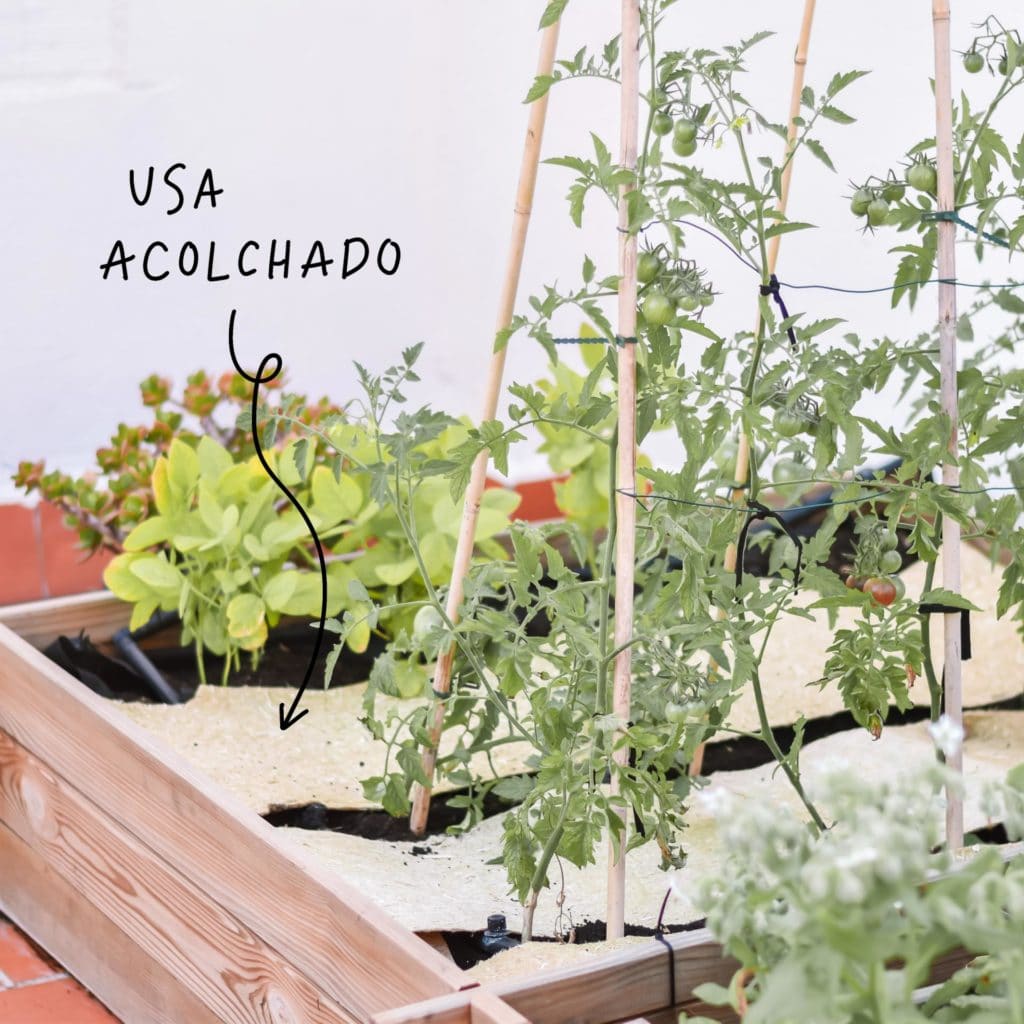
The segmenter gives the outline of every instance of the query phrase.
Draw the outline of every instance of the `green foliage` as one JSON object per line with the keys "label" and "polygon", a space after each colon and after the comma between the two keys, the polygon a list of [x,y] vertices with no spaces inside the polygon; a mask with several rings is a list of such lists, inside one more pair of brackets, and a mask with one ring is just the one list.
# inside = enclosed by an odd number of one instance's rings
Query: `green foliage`
{"label": "green foliage", "polygon": [[[156,462],[150,483],[157,513],[141,522],[123,539],[124,550],[106,568],[103,580],[116,595],[134,606],[130,626],[137,629],[158,610],[176,611],[182,618],[181,643],[194,645],[201,678],[205,679],[203,651],[224,657],[224,681],[240,661],[241,652],[250,652],[255,663],[272,627],[284,615],[320,617],[321,577],[309,552],[310,540],[306,525],[254,457],[240,462],[209,436],[203,436],[195,447],[177,438]],[[306,446],[301,468],[295,457],[299,442],[293,442],[285,450],[267,455],[281,480],[309,503],[310,517],[325,539],[363,514],[366,500],[358,485],[342,488],[325,465],[311,470],[312,449]],[[355,576],[349,564],[337,560],[328,567],[328,611],[334,615],[344,606],[359,609],[348,588]],[[347,638],[354,649],[365,648],[370,632],[367,627]]]}
{"label": "green foliage", "polygon": [[[979,260],[995,247],[1017,251],[1024,236],[1024,137],[1008,142],[994,124],[1000,105],[1024,83],[1024,72],[1019,33],[1006,29],[991,16],[982,23],[967,52],[978,55],[993,77],[993,91],[987,106],[974,110],[965,92],[954,105],[954,207]],[[909,147],[906,156],[906,178],[911,188],[892,194],[893,183],[904,176],[891,171],[855,186],[855,194],[865,193],[874,200],[884,195],[892,201],[883,221],[903,232],[917,232],[920,242],[897,245],[890,251],[902,254],[894,277],[893,307],[905,299],[912,307],[924,282],[934,278],[937,250],[935,183],[935,140],[930,136]]]}
{"label": "green foliage", "polygon": [[[568,219],[578,225],[595,202],[614,206],[627,186],[629,230],[644,236],[636,334],[638,439],[660,430],[677,440],[680,454],[670,469],[640,463],[629,723],[612,715],[614,550],[620,482],[614,479],[618,344],[609,309],[618,287],[617,274],[585,256],[578,282],[545,286],[495,339],[498,348],[525,334],[544,345],[553,363],[544,381],[512,384],[504,418],[464,428],[431,409],[406,410],[405,391],[416,382],[416,348],[382,375],[359,369],[365,394],[360,455],[339,435],[333,446],[368,478],[369,496],[396,518],[396,549],[407,544],[403,575],[423,588],[404,610],[374,602],[373,616],[432,614],[397,631],[367,690],[365,723],[389,750],[388,767],[366,790],[403,814],[413,785],[424,783],[419,748],[429,744],[435,704],[384,700],[417,690],[406,667],[453,655],[453,690],[445,699],[439,776],[466,790],[457,799],[468,827],[479,819],[487,793],[505,794],[518,802],[505,818],[503,845],[510,886],[531,914],[557,856],[580,866],[593,860],[600,836],[626,827],[629,847],[656,841],[666,869],[685,858],[685,808],[694,784],[686,771],[699,744],[719,734],[738,695],[752,689],[763,739],[820,831],[826,824],[800,779],[801,726],[789,750],[780,749],[769,726],[759,668],[781,622],[811,615],[794,601],[795,549],[770,523],[750,536],[769,551],[770,579],[737,581],[725,561],[746,517],[745,500],[766,501],[766,479],[788,503],[819,483],[832,487],[835,504],[805,548],[800,584],[818,609],[854,608],[854,623],[836,632],[821,679],[793,682],[835,686],[860,724],[877,736],[891,704],[906,708],[911,675],[927,675],[937,716],[941,694],[914,593],[885,604],[849,587],[830,559],[837,530],[859,516],[857,572],[896,572],[886,536],[899,530],[905,550],[934,566],[944,518],[1012,553],[998,610],[1020,614],[1024,603],[1020,493],[979,494],[1021,439],[1023,380],[1006,363],[1020,340],[1024,302],[994,291],[988,304],[1012,316],[1014,327],[961,375],[964,491],[955,493],[934,478],[947,459],[950,425],[937,406],[936,332],[908,341],[841,331],[838,318],[780,317],[768,294],[760,298],[758,331],[725,337],[714,328],[716,293],[693,254],[709,231],[734,247],[768,284],[768,242],[777,235],[811,229],[778,213],[784,169],[803,150],[831,169],[830,134],[851,122],[861,71],[842,72],[805,89],[794,147],[782,149],[787,131],[748,100],[744,78],[750,51],[768,37],[762,33],[723,49],[662,50],[657,44],[674,3],[644,0],[642,53],[647,120],[636,170],[619,168],[606,141],[592,134],[588,150],[549,161],[569,174]],[[455,510],[482,451],[503,471],[514,449],[537,435],[554,471],[568,476],[557,491],[566,524],[509,527],[510,546],[471,567],[456,622],[446,614],[445,578],[431,562],[424,516],[447,487]],[[890,214],[913,202],[921,231],[914,273],[931,261],[930,199],[892,174],[870,185]],[[920,397],[918,415],[907,430],[866,417],[860,403],[901,380]],[[619,78],[617,44],[596,55],[582,49],[530,92],[534,97],[573,77]],[[1006,169],[1006,157],[985,126],[960,114],[962,141],[980,140],[965,166]],[[483,767],[497,747],[524,744],[528,771],[510,781]],[[713,179],[701,164],[705,147],[731,150],[741,171],[737,181]],[[554,339],[583,313],[583,364],[566,364]],[[859,466],[897,457],[903,462],[890,478],[854,479]],[[734,437],[746,436],[750,466],[738,481]],[[630,748],[628,764],[611,757],[615,743]],[[970,313],[957,326],[962,336],[972,332]]]}
{"label": "green foliage", "polygon": [[[153,374],[140,383],[141,404],[152,411],[152,422],[133,427],[121,423],[107,445],[96,450],[96,467],[77,478],[58,470],[48,471],[44,461],[21,461],[13,481],[28,494],[36,493],[62,510],[66,524],[78,532],[80,548],[91,553],[102,550],[121,552],[126,534],[156,511],[150,482],[157,459],[167,454],[175,437],[195,446],[203,435],[208,435],[237,457],[252,452],[252,440],[249,428],[253,386],[236,373],[224,373],[215,380],[202,369],[188,376],[181,394],[175,392],[170,380]],[[283,393],[280,400],[283,408],[294,410],[304,423],[314,425],[339,411],[325,397],[314,403],[302,395]],[[281,387],[280,378],[264,386],[267,390]],[[277,445],[281,448],[291,437],[283,434]]]}
{"label": "green foliage", "polygon": [[[949,854],[935,851],[940,838],[941,786],[960,784],[953,774],[936,765],[871,786],[849,771],[827,779],[820,795],[837,822],[828,832],[814,836],[802,821],[755,802],[724,798],[718,810],[722,857],[719,875],[703,886],[699,898],[714,934],[740,963],[750,1005],[743,1018],[747,1024],[786,1024],[798,1022],[970,1021],[980,1024],[1024,1021],[1024,863],[1018,858],[1006,866],[994,851],[982,849],[952,870]],[[1024,820],[1024,796],[1018,768],[1005,785],[991,787],[986,801],[1014,835],[1020,835]],[[977,958],[920,1003],[913,994],[927,983],[934,962],[959,946]],[[737,1005],[737,984],[729,987],[702,985],[695,993],[713,1005]]]}

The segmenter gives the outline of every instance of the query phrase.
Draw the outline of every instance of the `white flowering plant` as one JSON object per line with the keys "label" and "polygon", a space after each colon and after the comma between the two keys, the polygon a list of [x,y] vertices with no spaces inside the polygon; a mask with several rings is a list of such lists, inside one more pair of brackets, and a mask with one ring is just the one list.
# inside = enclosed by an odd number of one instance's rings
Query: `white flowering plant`
{"label": "white flowering plant", "polygon": [[[977,1024],[1024,1024],[1024,857],[1005,863],[994,849],[981,847],[964,864],[955,864],[941,845],[942,789],[957,781],[940,763],[932,763],[902,778],[870,787],[850,771],[829,775],[816,796],[837,821],[826,833],[814,833],[801,818],[780,814],[778,808],[736,798],[719,801],[716,809],[726,855],[717,876],[705,884],[700,895],[710,929],[742,966],[728,988],[711,984],[698,987],[696,994],[711,1005],[731,1005],[747,1024],[903,1024],[915,1021],[967,1021]],[[986,791],[982,806],[1016,838],[1024,834],[1024,764]],[[938,958],[961,947],[976,958],[941,986],[922,991]],[[682,1019],[697,1024],[709,1019],[684,1015]]]}

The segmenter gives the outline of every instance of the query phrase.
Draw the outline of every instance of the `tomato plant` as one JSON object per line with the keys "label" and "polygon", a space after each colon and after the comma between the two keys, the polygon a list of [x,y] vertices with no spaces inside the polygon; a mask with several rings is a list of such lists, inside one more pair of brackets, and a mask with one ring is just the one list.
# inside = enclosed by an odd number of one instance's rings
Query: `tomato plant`
{"label": "tomato plant", "polygon": [[[757,733],[818,829],[826,824],[799,776],[800,734],[782,750],[765,713],[760,664],[780,622],[810,613],[793,602],[798,551],[789,538],[773,543],[768,580],[728,572],[726,554],[769,499],[795,505],[810,487],[830,488],[833,500],[817,533],[803,544],[800,589],[810,595],[810,610],[850,609],[853,617],[835,631],[816,684],[835,688],[854,719],[873,736],[880,734],[891,707],[909,707],[908,678],[926,676],[937,717],[941,688],[917,605],[932,593],[939,520],[948,515],[1012,551],[1016,567],[1024,563],[1024,541],[1013,535],[1021,497],[981,495],[993,462],[1019,441],[1024,388],[984,345],[964,377],[962,429],[971,442],[960,462],[965,491],[953,493],[932,478],[946,457],[949,427],[934,411],[934,338],[892,339],[872,325],[781,314],[768,251],[774,235],[811,229],[779,212],[784,167],[797,156],[835,169],[826,145],[854,117],[842,108],[867,102],[858,71],[839,71],[805,87],[791,153],[782,150],[777,115],[760,110],[746,81],[751,51],[769,39],[764,33],[715,49],[666,49],[667,23],[682,10],[671,0],[642,0],[644,112],[637,168],[618,167],[608,142],[594,132],[586,150],[547,161],[569,175],[568,216],[579,227],[595,205],[617,207],[622,188],[629,188],[627,231],[641,236],[637,338],[619,339],[611,323],[618,269],[585,255],[576,282],[566,274],[538,291],[496,339],[500,347],[533,339],[545,347],[553,365],[546,381],[512,384],[504,419],[473,425],[456,446],[441,451],[434,442],[452,424],[438,412],[405,409],[415,354],[380,375],[361,370],[370,451],[359,458],[374,500],[393,511],[434,613],[388,654],[436,652],[441,635],[454,644],[453,692],[444,705],[448,744],[437,770],[462,788],[467,827],[477,821],[490,791],[519,801],[503,820],[503,861],[529,923],[557,857],[580,867],[594,862],[601,837],[624,826],[604,780],[612,775],[629,812],[629,848],[655,842],[667,868],[683,858],[687,801],[696,784],[687,773],[698,746],[721,732],[739,695],[751,692],[760,711]],[[446,619],[441,580],[432,574],[415,509],[441,480],[456,502],[482,452],[504,473],[512,450],[536,432],[555,471],[566,524],[510,527],[507,553],[472,567],[458,624]],[[935,173],[927,139],[894,156],[891,167],[854,186],[850,209],[876,231],[921,231],[912,255],[915,279],[933,273]],[[367,792],[401,814],[421,770],[418,753],[431,707],[396,708],[376,699],[396,691],[393,658],[382,659],[367,692],[367,723],[393,750],[387,775],[367,780]],[[636,545],[631,722],[612,719],[614,545],[622,496],[639,502]],[[1023,168],[995,138],[991,116],[959,110],[957,163],[987,217],[1015,202]],[[642,464],[638,494],[623,493],[616,475],[617,345],[637,345],[636,432],[642,446],[655,431],[670,433],[682,451],[671,465]],[[709,233],[751,267],[750,300],[759,313],[756,331],[724,332],[706,262],[720,255]],[[586,47],[532,84],[531,100],[572,79],[619,79],[619,43],[614,38],[595,52]],[[873,420],[862,401],[901,380],[914,384],[923,414],[906,428]],[[535,770],[511,781],[470,771],[471,756],[514,741],[531,744]],[[905,556],[923,559],[931,572],[922,594],[906,595],[897,575]],[[856,565],[837,572],[829,564],[837,531],[853,523]],[[1024,596],[1020,567],[1010,570],[1002,610],[1019,612]],[[732,157],[737,176],[716,178],[703,154],[714,149]],[[990,293],[989,305],[1021,321],[1024,303],[1003,291]],[[582,313],[581,354],[557,342]],[[617,731],[633,753],[626,765],[609,757]],[[893,296],[911,292],[908,265],[900,260]],[[885,480],[862,467],[894,458],[900,461]],[[1010,49],[1000,99],[1019,81]],[[1008,241],[1018,244],[1017,221],[1006,218]]]}

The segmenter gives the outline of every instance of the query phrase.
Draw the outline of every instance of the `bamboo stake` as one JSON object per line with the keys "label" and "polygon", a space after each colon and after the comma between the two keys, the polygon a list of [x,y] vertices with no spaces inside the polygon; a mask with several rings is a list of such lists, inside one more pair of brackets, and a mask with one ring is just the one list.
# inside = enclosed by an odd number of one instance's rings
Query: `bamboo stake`
{"label": "bamboo stake", "polygon": [[[629,722],[631,699],[631,646],[633,623],[636,501],[621,492],[636,492],[636,344],[623,340],[618,353],[617,515],[615,546],[615,595],[614,644],[618,652],[614,660],[613,715],[624,724]],[[622,0],[620,150],[620,166],[634,171],[637,165],[639,117],[639,66],[640,10],[638,0]],[[618,322],[620,339],[635,339],[637,318],[637,235],[629,231],[628,186],[621,187],[618,208],[619,252]],[[626,814],[624,808],[618,810],[623,825],[619,838],[609,836],[609,854],[606,939],[618,938],[624,935]],[[620,770],[628,765],[629,751],[621,731],[616,731],[612,758]],[[613,800],[620,792],[618,772],[611,772],[611,793]]]}
{"label": "bamboo stake", "polygon": [[[815,0],[805,0],[802,23],[794,58],[794,69],[788,125],[786,156],[788,160],[782,174],[780,196],[776,209],[784,216],[787,208],[793,169],[795,161],[789,158],[795,146],[798,130],[796,120],[800,114],[810,37],[815,9]],[[745,430],[740,433],[735,471],[734,483],[745,484],[749,471],[750,444],[748,435]],[[775,235],[769,242],[767,275],[775,272],[782,235]],[[737,548],[735,543],[731,543],[726,550],[723,566],[726,572],[735,572],[737,559]],[[700,744],[689,767],[689,775],[695,776],[700,774],[703,766],[704,744]],[[735,505],[745,501],[745,488],[741,487],[733,490],[731,500]],[[761,330],[761,313],[759,305],[755,326],[754,337],[758,337]],[[717,614],[719,618],[724,617],[724,610],[719,607]]]}
{"label": "bamboo stake", "polygon": [[[498,310],[496,332],[504,331],[512,320],[530,219],[548,103],[548,93],[531,104],[514,210],[512,233]],[[465,496],[463,513],[446,604],[446,613],[452,623],[456,623],[464,594],[464,581],[470,566],[479,511],[485,484],[489,453],[484,449],[474,461]],[[445,713],[444,695],[450,693],[452,665],[455,651],[453,643],[438,659],[432,681],[436,697],[430,721],[429,742],[422,750],[422,771],[431,784],[416,786],[410,818],[410,830],[417,835],[425,831],[430,805],[435,764]],[[505,364],[505,349],[492,351],[486,383],[481,422],[495,419]],[[543,31],[536,75],[550,75],[553,68],[560,24],[557,20]]]}
{"label": "bamboo stake", "polygon": [[[949,421],[948,456],[942,467],[943,485],[958,488],[960,480],[958,463],[957,320],[956,295],[955,227],[951,221],[938,221],[937,266],[940,282],[938,293],[938,315],[941,406]],[[937,209],[944,212],[955,211],[955,189],[953,155],[950,32],[950,8],[948,0],[933,0],[932,9],[935,66]],[[959,612],[943,615],[944,637],[944,712],[962,730],[961,619]],[[960,559],[960,524],[950,516],[944,516],[941,543],[944,589],[959,595],[961,586]],[[963,807],[961,797],[948,787],[946,811],[947,844],[951,850],[963,847]],[[963,771],[963,755],[959,745],[956,752],[947,757],[947,764],[960,776]]]}

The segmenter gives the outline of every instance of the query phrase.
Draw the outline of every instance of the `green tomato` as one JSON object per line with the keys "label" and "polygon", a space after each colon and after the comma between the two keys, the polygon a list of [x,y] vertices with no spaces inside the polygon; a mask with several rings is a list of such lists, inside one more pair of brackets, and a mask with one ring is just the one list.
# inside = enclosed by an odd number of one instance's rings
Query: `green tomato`
{"label": "green tomato", "polygon": [[698,301],[702,307],[709,307],[714,303],[715,299],[714,295],[710,290],[699,292]]}
{"label": "green tomato", "polygon": [[879,566],[882,572],[889,575],[899,572],[902,567],[902,558],[898,551],[894,550],[883,551],[879,562]]}
{"label": "green tomato", "polygon": [[637,276],[639,281],[643,284],[648,284],[654,281],[660,274],[662,270],[662,262],[654,252],[648,251],[640,254],[637,264]]}
{"label": "green tomato", "polygon": [[691,156],[696,152],[697,144],[695,140],[687,142],[683,140],[677,132],[673,137],[672,146],[674,153],[681,157],[687,157]]}
{"label": "green tomato", "polygon": [[738,445],[736,441],[730,438],[722,442],[712,457],[712,461],[718,471],[722,473],[733,473],[735,469],[738,452]]}
{"label": "green tomato", "polygon": [[808,475],[807,467],[793,460],[784,459],[777,462],[773,468],[772,473],[773,483],[787,485],[799,480],[805,480]]}
{"label": "green tomato", "polygon": [[1008,59],[1005,54],[999,61],[998,66],[999,74],[1005,77],[1008,73]]}
{"label": "green tomato", "polygon": [[649,292],[644,299],[642,306],[642,312],[647,323],[653,326],[665,326],[673,319],[675,312],[673,303],[662,292],[655,290]]}
{"label": "green tomato", "polygon": [[432,605],[425,605],[417,611],[413,624],[413,639],[422,642],[430,631],[443,625],[443,619],[439,611]]}
{"label": "green tomato", "polygon": [[888,203],[884,199],[879,197],[870,202],[867,209],[868,224],[874,227],[879,226],[885,223],[887,219],[889,211]]}
{"label": "green tomato", "polygon": [[929,163],[922,161],[917,161],[910,166],[906,173],[906,179],[908,184],[915,189],[922,192],[934,193],[936,187],[937,179],[935,168]]}
{"label": "green tomato", "polygon": [[685,293],[677,299],[678,307],[685,312],[692,312],[696,310],[700,307],[699,299],[691,293]]}
{"label": "green tomato", "polygon": [[905,186],[901,183],[894,180],[890,180],[883,186],[882,193],[882,197],[885,201],[890,203],[897,202],[903,199],[905,192]]}
{"label": "green tomato", "polygon": [[859,188],[855,192],[851,200],[850,207],[852,212],[857,216],[862,216],[866,215],[869,205],[872,200],[872,194],[867,188]]}
{"label": "green tomato", "polygon": [[668,722],[673,724],[677,724],[686,720],[687,716],[687,709],[682,705],[674,701],[670,701],[666,703],[665,712],[665,717]]}
{"label": "green tomato", "polygon": [[898,537],[894,532],[888,529],[883,529],[879,535],[879,546],[884,551],[893,551],[897,549],[898,545]]}
{"label": "green tomato", "polygon": [[963,64],[966,71],[971,74],[979,73],[985,67],[985,61],[982,55],[973,49],[964,55]]}
{"label": "green tomato", "polygon": [[775,411],[773,422],[776,433],[780,436],[786,438],[791,438],[801,433],[807,425],[804,417],[794,409],[783,407]]}
{"label": "green tomato", "polygon": [[698,127],[696,123],[689,119],[681,119],[675,126],[675,131],[674,138],[684,143],[696,142]]}
{"label": "green tomato", "polygon": [[673,130],[674,124],[673,118],[668,114],[664,112],[659,112],[654,117],[652,121],[652,130],[656,135],[661,136],[667,135]]}

